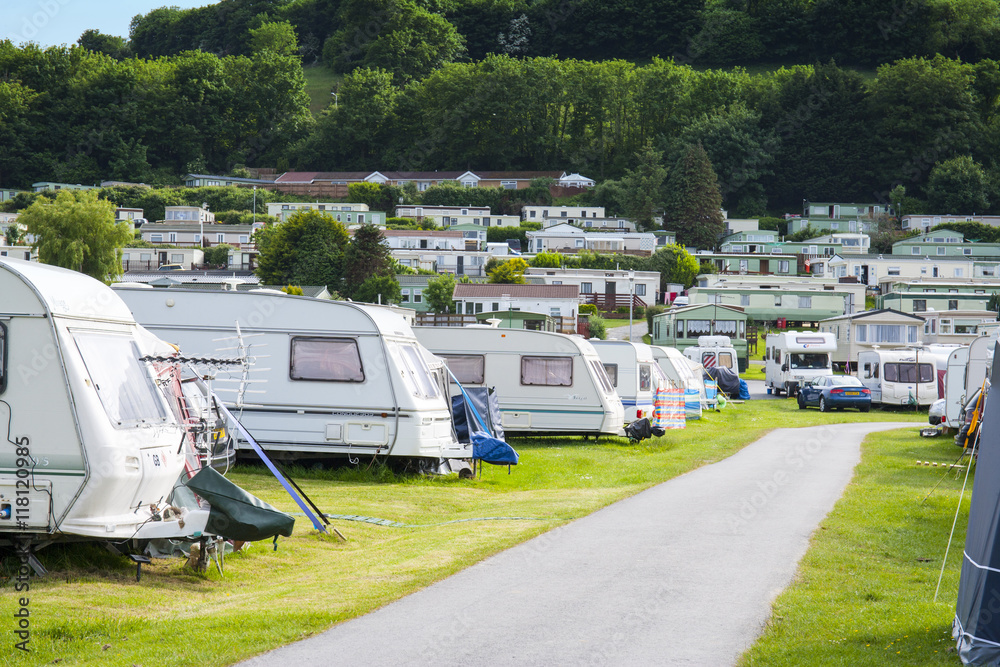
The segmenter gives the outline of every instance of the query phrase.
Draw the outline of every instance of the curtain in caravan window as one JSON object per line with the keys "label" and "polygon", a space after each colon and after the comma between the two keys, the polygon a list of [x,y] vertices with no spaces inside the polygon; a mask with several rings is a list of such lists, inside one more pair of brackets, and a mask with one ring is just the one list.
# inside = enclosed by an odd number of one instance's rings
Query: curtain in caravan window
{"label": "curtain in caravan window", "polygon": [[651,390],[652,382],[652,372],[649,364],[639,364],[639,391],[647,391]]}
{"label": "curtain in caravan window", "polygon": [[572,367],[573,361],[572,357],[555,357],[521,356],[521,385],[572,386]]}
{"label": "curtain in caravan window", "polygon": [[459,383],[480,384],[484,383],[484,377],[485,357],[482,355],[439,355],[444,359],[449,369]]}
{"label": "curtain in caravan window", "polygon": [[618,364],[603,364],[604,370],[613,387],[618,387]]}
{"label": "curtain in caravan window", "polygon": [[336,381],[344,382],[364,382],[365,376],[356,340],[349,338],[317,338],[293,337],[291,343],[290,376],[292,380]]}
{"label": "curtain in caravan window", "polygon": [[94,386],[109,418],[118,428],[138,425],[173,421],[172,414],[167,409],[147,370],[139,359],[139,351],[131,336],[123,335],[75,332],[73,336]]}

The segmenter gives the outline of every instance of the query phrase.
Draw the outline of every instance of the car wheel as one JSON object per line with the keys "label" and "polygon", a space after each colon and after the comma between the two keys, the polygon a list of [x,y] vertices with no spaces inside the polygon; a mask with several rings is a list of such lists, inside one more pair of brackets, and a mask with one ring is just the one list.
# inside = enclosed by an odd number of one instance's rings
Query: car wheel
{"label": "car wheel", "polygon": [[870,412],[870,406],[866,406],[859,408],[860,411],[865,413]]}
{"label": "car wheel", "polygon": [[798,408],[801,409],[805,409],[806,405],[800,393],[797,401],[798,403]]}
{"label": "car wheel", "polygon": [[821,397],[819,403],[819,410],[822,412],[827,412],[828,410],[827,403],[826,405],[825,397]]}

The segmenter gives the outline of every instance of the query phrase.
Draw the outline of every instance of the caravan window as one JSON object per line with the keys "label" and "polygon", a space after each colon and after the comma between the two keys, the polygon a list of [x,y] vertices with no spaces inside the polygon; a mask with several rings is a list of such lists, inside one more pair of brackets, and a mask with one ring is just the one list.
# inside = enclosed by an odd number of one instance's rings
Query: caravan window
{"label": "caravan window", "polygon": [[650,391],[652,387],[652,372],[649,364],[639,364],[639,391]]}
{"label": "caravan window", "polygon": [[720,367],[725,367],[731,369],[735,367],[733,356],[730,352],[718,352],[718,360],[717,362]]}
{"label": "caravan window", "polygon": [[365,377],[357,342],[351,338],[327,338],[293,337],[291,341],[290,376],[291,380],[353,382],[364,382]]}
{"label": "caravan window", "polygon": [[573,361],[572,357],[557,357],[521,356],[521,385],[568,386],[572,386],[572,369]]}
{"label": "caravan window", "polygon": [[73,336],[88,373],[109,418],[117,428],[174,421],[173,416],[167,409],[162,396],[140,359],[138,348],[130,335],[73,332]]}
{"label": "caravan window", "polygon": [[616,388],[618,385],[618,364],[609,364],[605,363],[603,366],[605,372],[611,383],[612,387]]}
{"label": "caravan window", "polygon": [[598,378],[606,394],[614,394],[614,389],[611,380],[600,361],[593,359],[590,362],[595,374]]}
{"label": "caravan window", "polygon": [[421,354],[415,345],[409,344],[402,344],[397,346],[401,353],[402,364],[408,376],[411,389],[416,396],[426,398],[434,398],[439,395],[437,387],[432,378],[430,370]]}
{"label": "caravan window", "polygon": [[[917,377],[918,377],[917,364],[913,363],[886,363],[884,366],[884,374],[886,382],[898,382],[911,383],[918,382]],[[921,363],[919,366],[919,382],[924,383],[932,382],[933,376],[932,364]]]}
{"label": "caravan window", "polygon": [[715,333],[718,335],[726,335],[733,338],[737,337],[737,322],[734,320],[717,320],[715,323]]}
{"label": "caravan window", "polygon": [[439,355],[444,359],[450,371],[461,384],[480,384],[484,383],[485,366],[485,355]]}
{"label": "caravan window", "polygon": [[687,320],[687,338],[696,338],[703,335],[711,335],[711,320]]}

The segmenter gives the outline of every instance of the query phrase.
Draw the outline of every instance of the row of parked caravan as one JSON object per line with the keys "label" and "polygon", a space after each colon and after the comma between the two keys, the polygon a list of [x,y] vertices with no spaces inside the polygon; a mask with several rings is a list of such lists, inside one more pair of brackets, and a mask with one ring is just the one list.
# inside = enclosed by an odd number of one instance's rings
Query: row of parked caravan
{"label": "row of parked caravan", "polygon": [[314,299],[261,290],[238,292],[157,289],[126,285],[114,287],[141,324],[160,337],[193,354],[223,355],[240,346],[249,365],[220,375],[217,382],[229,384],[230,394],[224,396],[265,449],[287,452],[289,456],[388,455],[437,461],[470,458],[469,447],[456,441],[451,421],[451,397],[460,391],[457,385],[494,389],[499,400],[501,427],[510,434],[622,435],[624,424],[653,415],[655,390],[671,387],[696,390],[704,397],[700,366],[689,362],[675,351],[624,341],[589,341],[580,336],[477,325],[462,327],[411,327],[402,316],[387,307]]}

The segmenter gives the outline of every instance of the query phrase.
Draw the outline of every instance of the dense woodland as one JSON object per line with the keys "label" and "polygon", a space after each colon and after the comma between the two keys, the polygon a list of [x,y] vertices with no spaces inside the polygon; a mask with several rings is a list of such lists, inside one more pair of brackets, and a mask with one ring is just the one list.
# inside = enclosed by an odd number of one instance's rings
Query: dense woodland
{"label": "dense woodland", "polygon": [[[0,187],[23,187],[41,179],[90,184],[106,178],[174,185],[185,172],[229,173],[236,164],[308,170],[433,169],[559,169],[578,171],[599,180],[629,178],[652,156],[662,168],[664,188],[684,156],[700,143],[717,175],[724,205],[736,216],[800,210],[802,200],[903,203],[903,212],[1000,212],[1000,9],[996,0],[862,0],[598,1],[227,0],[196,10],[159,9],[133,19],[130,41],[89,31],[72,47],[46,49],[0,41]],[[342,73],[336,104],[315,118],[309,112],[302,65],[316,62]],[[591,197],[615,209],[616,197],[600,187]],[[669,198],[667,192],[652,197],[652,206]]]}

